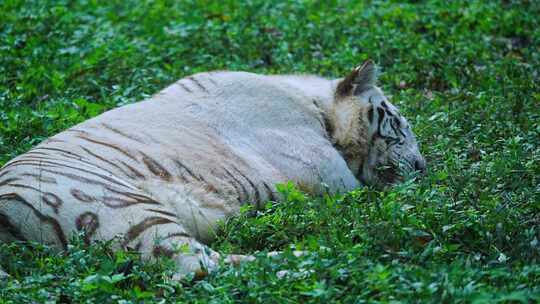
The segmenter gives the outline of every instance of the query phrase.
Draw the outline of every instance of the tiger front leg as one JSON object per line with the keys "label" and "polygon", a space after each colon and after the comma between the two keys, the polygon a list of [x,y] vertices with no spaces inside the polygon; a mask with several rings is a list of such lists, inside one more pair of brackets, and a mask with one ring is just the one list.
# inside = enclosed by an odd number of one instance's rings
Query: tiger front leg
{"label": "tiger front leg", "polygon": [[[176,264],[177,271],[173,278],[176,279],[181,279],[193,274],[195,279],[200,279],[217,270],[221,258],[220,254],[203,244],[193,237],[179,224],[175,222],[161,223],[156,219],[155,223],[148,220],[147,225],[140,226],[140,229],[132,228],[124,237],[124,247],[133,248],[141,253],[143,259],[150,260],[165,257],[171,258]],[[148,226],[154,226],[149,229]]]}
{"label": "tiger front leg", "polygon": [[156,257],[163,255],[173,259],[177,266],[177,271],[173,278],[177,280],[184,278],[192,274],[194,275],[194,279],[201,279],[205,277],[209,274],[217,270],[221,259],[221,255],[207,246],[198,242],[196,239],[189,237],[178,237],[177,239],[170,242],[154,245],[153,256]]}
{"label": "tiger front leg", "polygon": [[171,240],[167,239],[165,242],[157,240],[153,247],[152,252],[152,257],[166,256],[173,259],[176,263],[177,267],[177,272],[172,279],[178,280],[187,277],[192,273],[195,279],[201,279],[218,269],[220,262],[226,265],[238,266],[241,263],[253,261],[255,257],[248,255],[240,255],[234,254],[222,255],[205,245],[200,243],[195,239],[189,236],[177,235]]}

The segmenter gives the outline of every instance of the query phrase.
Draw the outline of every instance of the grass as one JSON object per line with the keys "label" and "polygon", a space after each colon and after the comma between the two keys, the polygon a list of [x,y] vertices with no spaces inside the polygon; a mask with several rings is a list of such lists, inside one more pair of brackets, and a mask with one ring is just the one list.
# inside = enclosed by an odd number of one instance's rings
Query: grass
{"label": "grass", "polygon": [[[473,303],[529,303],[540,301],[540,30],[540,3],[536,1],[412,1],[405,3],[386,1],[192,1],[121,1],[5,0],[0,3],[0,165],[52,135],[111,108],[141,100],[179,78],[196,72],[219,69],[244,70],[265,73],[314,73],[338,78],[368,57],[374,59],[382,69],[380,84],[413,125],[429,165],[429,174],[421,180],[407,182],[383,193],[367,187],[335,197],[309,197],[289,185],[280,186],[287,199],[279,203],[271,202],[253,217],[249,210],[227,223],[213,247],[223,252],[254,253],[261,258],[238,268],[225,268],[205,280],[174,282],[169,279],[174,269],[169,260],[144,265],[133,252],[113,252],[107,243],[86,247],[75,238],[66,252],[58,253],[37,244],[12,244],[0,246],[0,265],[13,275],[0,289],[0,303],[130,303],[155,302],[230,303],[235,302],[388,303],[392,302]],[[284,260],[263,257],[268,250],[285,250]],[[291,252],[296,249],[309,250],[308,256],[295,257]],[[277,271],[288,269],[291,275],[279,278]]]}

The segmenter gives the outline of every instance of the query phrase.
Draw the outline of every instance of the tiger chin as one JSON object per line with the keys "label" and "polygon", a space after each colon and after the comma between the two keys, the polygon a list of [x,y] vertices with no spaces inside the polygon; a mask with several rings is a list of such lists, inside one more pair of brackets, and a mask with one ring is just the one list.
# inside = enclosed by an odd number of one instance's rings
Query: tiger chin
{"label": "tiger chin", "polygon": [[147,100],[111,110],[49,138],[28,152],[8,162],[0,171],[0,243],[18,240],[39,242],[62,249],[74,233],[83,233],[85,243],[120,238],[120,247],[136,249],[145,258],[168,256],[176,261],[179,279],[192,272],[199,279],[217,268],[222,262],[235,264],[253,258],[249,256],[220,254],[205,245],[213,240],[217,223],[237,214],[243,204],[251,204],[257,209],[269,200],[280,200],[274,185],[292,181],[312,195],[349,191],[366,184],[380,187],[398,182],[413,172],[425,170],[426,166],[411,128],[407,121],[376,85],[376,71],[373,61],[367,61],[343,78],[333,80],[309,75],[261,75],[244,72],[213,72],[197,74],[181,79]]}

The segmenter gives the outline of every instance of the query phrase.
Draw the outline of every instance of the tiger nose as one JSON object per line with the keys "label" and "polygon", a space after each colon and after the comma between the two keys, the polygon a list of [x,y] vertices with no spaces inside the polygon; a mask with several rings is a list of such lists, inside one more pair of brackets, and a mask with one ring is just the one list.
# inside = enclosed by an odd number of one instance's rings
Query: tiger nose
{"label": "tiger nose", "polygon": [[415,170],[422,172],[420,173],[425,173],[426,171],[426,163],[424,159],[422,157],[421,159],[417,159],[414,164]]}

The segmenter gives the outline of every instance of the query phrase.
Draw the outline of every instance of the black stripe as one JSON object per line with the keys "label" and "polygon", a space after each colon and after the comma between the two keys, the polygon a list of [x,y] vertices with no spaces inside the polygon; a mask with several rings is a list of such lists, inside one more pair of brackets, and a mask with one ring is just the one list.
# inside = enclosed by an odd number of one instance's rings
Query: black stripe
{"label": "black stripe", "polygon": [[[296,161],[299,162],[308,167],[311,166],[313,165],[307,161],[303,160],[301,157],[288,154],[284,152],[278,152],[278,154],[282,156]],[[344,148],[346,148],[345,146]]]}
{"label": "black stripe", "polygon": [[[7,168],[14,166],[23,165],[37,165],[30,160],[19,159],[21,160],[18,160],[12,161],[5,165],[4,168],[4,169]],[[39,166],[39,163],[38,164]]]}
{"label": "black stripe", "polygon": [[385,111],[382,109],[378,107],[377,106],[378,119],[378,123],[379,127],[381,125],[385,115]]}
{"label": "black stripe", "polygon": [[261,199],[259,190],[251,180],[236,167],[233,165],[231,165],[232,168],[249,183],[253,190],[255,190],[255,200],[256,208],[259,209],[260,207]]}
{"label": "black stripe", "polygon": [[86,203],[92,203],[96,201],[96,198],[90,195],[89,195],[78,189],[73,188],[71,189],[70,190],[70,194],[76,199],[81,202]]}
{"label": "black stripe", "polygon": [[158,213],[175,218],[176,220],[177,216],[177,215],[173,213],[165,211],[154,209],[145,209],[146,211]]}
{"label": "black stripe", "polygon": [[41,149],[46,150],[55,151],[64,153],[70,155],[75,158],[79,160],[81,159],[81,156],[78,155],[70,151],[65,150],[57,148],[46,147],[42,147],[38,146],[31,150],[34,150]]}
{"label": "black stripe", "polygon": [[384,118],[384,114],[385,114],[384,110],[378,107],[377,108],[378,117],[377,132],[380,137],[382,137],[381,128],[382,123]]}
{"label": "black stripe", "polygon": [[127,168],[138,178],[142,179],[146,179],[146,177],[140,172],[133,167],[129,165],[123,161],[120,161],[120,163],[121,163]]}
{"label": "black stripe", "polygon": [[331,121],[328,116],[324,113],[322,113],[323,120],[326,133],[331,139],[334,133],[334,128],[331,122]]}
{"label": "black stripe", "polygon": [[140,201],[135,199],[131,200],[124,199],[124,198],[109,196],[104,196],[100,198],[102,199],[98,199],[98,202],[108,207],[113,209],[117,209],[129,207],[136,205],[142,204],[155,205],[159,205],[159,203],[153,200],[149,199],[145,199],[144,201]]}
{"label": "black stripe", "polygon": [[95,180],[84,177],[74,174],[58,171],[42,168],[43,171],[48,173],[55,174],[78,181],[84,183],[102,186],[106,187],[109,184]]}
{"label": "black stripe", "polygon": [[171,233],[166,236],[160,240],[164,240],[175,237],[191,238],[193,237],[189,234],[185,232],[177,232],[175,233]]}
{"label": "black stripe", "polygon": [[[88,170],[77,167],[75,167],[60,163],[57,163],[49,160],[43,161],[39,160],[37,164],[29,164],[31,165],[35,165],[39,166],[40,170],[44,170],[40,167],[47,166],[48,165],[53,167],[68,168],[75,170],[76,170],[87,173],[92,175],[97,176],[105,180],[120,186],[125,186],[125,185],[118,182],[116,180],[102,174],[101,174]],[[98,166],[94,166],[104,171],[108,172],[108,171]],[[31,162],[28,160],[22,160],[17,162],[23,162]],[[13,163],[9,164],[12,165]]]}
{"label": "black stripe", "polygon": [[43,144],[54,143],[54,142],[61,143],[65,143],[65,141],[63,140],[51,137],[52,138],[49,138],[44,141],[43,140]]}
{"label": "black stripe", "polygon": [[209,77],[207,77],[207,80],[211,82],[212,84],[217,85],[217,83],[213,78]]}
{"label": "black stripe", "polygon": [[143,162],[147,167],[151,173],[165,181],[171,181],[172,177],[172,175],[160,164],[155,160],[143,152],[139,151],[139,153],[143,156],[142,160]]}
{"label": "black stripe", "polygon": [[[92,167],[99,168],[99,169],[104,171],[111,175],[115,176],[116,174],[111,171],[99,166],[97,166],[95,162],[90,162],[83,159],[82,157],[70,152],[69,153],[71,154],[67,154],[67,151],[64,151],[60,149],[53,149],[56,151],[66,153],[60,156],[74,160],[81,163],[86,164]],[[21,159],[24,161],[32,161],[32,159],[38,159],[52,160],[65,161],[65,160],[60,158],[56,158],[51,155],[50,154],[48,158],[41,158],[33,157],[30,159]],[[40,162],[40,160],[36,161]]]}
{"label": "black stripe", "polygon": [[[115,163],[100,156],[94,153],[88,149],[84,147],[81,146],[81,150],[82,149],[87,153],[92,156],[110,165],[119,170],[120,170],[120,172],[127,176],[131,178],[133,178],[133,176],[125,171],[124,169]],[[101,168],[99,168],[105,171],[108,171]],[[95,164],[91,164],[94,165],[95,167]]]}
{"label": "black stripe", "polygon": [[144,144],[144,142],[140,139],[132,135],[130,135],[119,130],[105,123],[102,123],[103,126],[107,129],[115,133],[132,140]]}
{"label": "black stripe", "polygon": [[177,159],[173,159],[173,162],[181,169],[185,170],[192,178],[200,181],[200,178],[196,175],[195,175],[193,171],[192,171],[185,165],[179,160]]}
{"label": "black stripe", "polygon": [[12,171],[2,169],[3,172],[0,173],[0,178],[4,177],[6,175]]}
{"label": "black stripe", "polygon": [[56,178],[55,180],[54,178],[47,176],[47,177],[40,175],[42,174],[26,173],[22,173],[21,176],[27,176],[32,177],[36,179],[41,183],[48,184],[57,184]]}
{"label": "black stripe", "polygon": [[69,129],[68,129],[64,132],[69,132],[80,133],[85,135],[89,135],[90,133],[86,131],[82,130],[76,129],[74,127]]}
{"label": "black stripe", "polygon": [[267,192],[269,195],[269,200],[274,201],[276,201],[276,197],[275,197],[274,193],[270,187],[266,182],[263,182],[263,186],[266,188]]}
{"label": "black stripe", "polygon": [[188,77],[188,79],[195,83],[200,89],[207,93],[208,93],[208,90],[197,80],[193,77]]}
{"label": "black stripe", "polygon": [[49,223],[53,228],[63,248],[67,248],[67,243],[66,238],[63,232],[59,223],[54,218],[45,215],[41,213],[31,204],[19,195],[15,193],[10,193],[8,194],[0,195],[0,200],[2,199],[13,200],[23,204],[32,210],[35,216],[39,218],[41,222]]}
{"label": "black stripe", "polygon": [[[32,190],[37,192],[40,194],[42,194],[41,198],[45,204],[51,207],[56,214],[58,214],[58,207],[60,207],[63,203],[63,201],[56,195],[52,193],[48,192],[43,192],[42,190],[28,185],[11,183],[7,185],[15,188],[19,188]],[[53,201],[47,197],[52,197],[54,201]]]}
{"label": "black stripe", "polygon": [[78,161],[89,164],[91,164],[91,163],[84,161],[80,155],[77,155],[73,153],[68,154],[68,153],[62,151],[58,151],[59,149],[54,149],[62,154],[56,155],[58,154],[48,154],[48,158],[50,159],[54,159],[59,160],[59,158],[57,158],[54,156],[61,157],[62,157]]}
{"label": "black stripe", "polygon": [[370,124],[373,124],[373,107],[369,107],[371,108],[369,109],[367,115],[368,113],[368,120]]}
{"label": "black stripe", "polygon": [[[239,198],[240,201],[244,201],[249,199],[249,196],[247,191],[243,184],[230,172],[227,168],[223,167],[224,172],[228,175],[228,177],[237,183],[232,183],[230,184],[237,185],[238,185],[242,191],[239,191],[237,187],[234,188],[237,189],[237,191]],[[243,193],[243,198],[242,196]]]}
{"label": "black stripe", "polygon": [[[72,153],[68,154],[65,152],[62,153],[64,154],[56,155],[48,155],[49,160],[50,159],[57,160],[65,160],[63,159],[58,157],[63,157],[66,158],[80,162],[93,166],[95,166],[95,163],[94,163],[87,161],[80,155]],[[59,156],[57,157],[59,158],[55,157],[55,156]]]}
{"label": "black stripe", "polygon": [[2,181],[0,181],[0,186],[3,186],[8,184],[12,182],[20,180],[19,178],[13,177],[12,178],[8,178]]}
{"label": "black stripe", "polygon": [[32,154],[45,156],[49,156],[49,154],[42,152],[30,150],[31,151],[29,151],[23,154],[26,155],[32,155]]}
{"label": "black stripe", "polygon": [[[162,205],[150,197],[143,195],[135,193],[127,192],[108,187],[104,188],[109,191],[126,197],[133,201],[128,201],[128,200],[116,197],[112,197],[108,196],[104,197],[103,196],[104,204],[112,208],[119,208],[139,204]],[[106,201],[118,201],[122,203],[122,205],[111,205]]]}
{"label": "black stripe", "polygon": [[101,145],[115,150],[130,158],[135,161],[137,161],[137,159],[135,157],[125,150],[116,145],[109,143],[90,138],[85,136],[80,135],[76,136],[79,138],[95,144]]}
{"label": "black stripe", "polygon": [[193,93],[193,91],[187,87],[187,86],[180,82],[176,82],[176,84],[180,86],[186,91],[190,93]]}
{"label": "black stripe", "polygon": [[239,183],[238,183],[230,173],[226,173],[227,177],[229,177],[229,178],[234,180],[228,182],[232,185],[236,192],[239,201],[242,201],[241,195],[241,191],[238,186]]}
{"label": "black stripe", "polygon": [[8,232],[10,234],[17,240],[24,241],[28,241],[23,235],[9,220],[8,216],[2,213],[0,213],[0,230],[4,230]]}
{"label": "black stripe", "polygon": [[[390,126],[391,128],[394,132],[394,134],[398,135],[398,132],[399,126],[396,127],[395,123],[395,119],[398,119],[396,118],[390,120]],[[398,123],[399,125],[399,122]]]}
{"label": "black stripe", "polygon": [[76,220],[76,227],[78,231],[84,231],[84,240],[85,244],[89,245],[91,237],[95,234],[96,231],[99,227],[99,223],[98,216],[94,213],[90,212],[86,212],[78,216]]}
{"label": "black stripe", "polygon": [[175,223],[175,222],[166,218],[160,217],[150,217],[145,219],[141,222],[131,227],[126,234],[125,239],[123,243],[124,246],[128,244],[148,229],[154,226],[159,225]]}
{"label": "black stripe", "polygon": [[62,199],[60,199],[60,197],[55,194],[50,192],[45,192],[47,193],[43,193],[42,199],[45,204],[46,204],[52,208],[57,215],[58,213],[58,209],[63,203]]}

